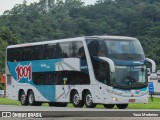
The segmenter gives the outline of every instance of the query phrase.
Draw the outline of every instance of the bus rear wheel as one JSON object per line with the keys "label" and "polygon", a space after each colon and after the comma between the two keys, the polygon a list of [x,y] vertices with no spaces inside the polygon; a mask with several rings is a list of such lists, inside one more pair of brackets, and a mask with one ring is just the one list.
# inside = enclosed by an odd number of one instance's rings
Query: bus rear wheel
{"label": "bus rear wheel", "polygon": [[81,99],[80,101],[80,97],[77,91],[74,91],[72,96],[71,99],[72,103],[74,107],[83,107],[84,105],[84,103]]}
{"label": "bus rear wheel", "polygon": [[28,96],[28,104],[31,106],[41,106],[43,104],[41,102],[37,102],[35,101],[35,97],[33,91],[29,91]]}
{"label": "bus rear wheel", "polygon": [[27,106],[28,104],[27,98],[24,91],[23,90],[20,94],[20,102],[22,106]]}
{"label": "bus rear wheel", "polygon": [[123,109],[127,108],[128,104],[116,104],[117,108],[119,109]]}
{"label": "bus rear wheel", "polygon": [[87,91],[84,97],[84,102],[86,107],[88,108],[92,108],[96,107],[96,104],[94,103],[93,102],[92,94],[88,91]]}
{"label": "bus rear wheel", "polygon": [[114,108],[115,104],[104,104],[104,107],[108,109],[110,109]]}

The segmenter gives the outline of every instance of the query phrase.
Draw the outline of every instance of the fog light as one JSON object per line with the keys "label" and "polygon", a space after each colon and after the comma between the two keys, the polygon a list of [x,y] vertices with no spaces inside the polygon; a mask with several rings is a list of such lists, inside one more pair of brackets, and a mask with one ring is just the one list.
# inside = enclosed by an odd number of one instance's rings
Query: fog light
{"label": "fog light", "polygon": [[119,100],[115,97],[113,97],[112,99],[113,101],[117,101]]}

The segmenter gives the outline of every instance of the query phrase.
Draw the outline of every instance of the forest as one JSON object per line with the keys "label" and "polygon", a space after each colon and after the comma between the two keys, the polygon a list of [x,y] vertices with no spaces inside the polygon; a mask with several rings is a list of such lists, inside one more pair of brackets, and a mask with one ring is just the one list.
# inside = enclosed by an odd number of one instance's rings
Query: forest
{"label": "forest", "polygon": [[80,0],[41,0],[37,3],[32,3],[28,6],[26,0],[24,0],[22,4],[17,4],[10,10],[5,11],[0,17],[0,72],[4,72],[5,64],[5,52],[6,46],[13,44],[25,43],[50,40],[65,38],[84,36],[97,35],[115,35],[135,37],[139,39],[144,49],[146,56],[154,60],[157,65],[157,69],[160,69],[160,32],[160,0],[99,0],[93,5],[86,5]]}

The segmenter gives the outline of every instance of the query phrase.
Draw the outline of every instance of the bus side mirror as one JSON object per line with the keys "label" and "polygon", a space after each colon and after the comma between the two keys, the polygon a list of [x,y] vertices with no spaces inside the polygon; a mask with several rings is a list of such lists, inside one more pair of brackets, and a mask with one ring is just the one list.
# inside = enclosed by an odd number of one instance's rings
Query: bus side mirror
{"label": "bus side mirror", "polygon": [[113,61],[109,58],[105,57],[98,57],[101,59],[107,62],[108,62],[109,66],[110,66],[110,70],[112,73],[115,72],[115,65]]}
{"label": "bus side mirror", "polygon": [[151,73],[150,78],[150,80],[157,80],[158,82],[158,78],[156,73]]}
{"label": "bus side mirror", "polygon": [[150,76],[151,72],[150,68],[147,68],[147,75]]}
{"label": "bus side mirror", "polygon": [[154,73],[156,72],[156,66],[155,62],[151,59],[150,58],[146,58],[146,61],[151,63],[152,67],[152,68],[151,72]]}

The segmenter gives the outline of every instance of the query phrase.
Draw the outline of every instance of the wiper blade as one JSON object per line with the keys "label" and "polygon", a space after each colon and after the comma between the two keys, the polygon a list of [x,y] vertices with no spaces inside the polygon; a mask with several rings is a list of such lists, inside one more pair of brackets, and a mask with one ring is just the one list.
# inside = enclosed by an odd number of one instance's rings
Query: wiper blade
{"label": "wiper blade", "polygon": [[110,85],[113,87],[123,89],[137,89],[147,87],[147,84],[143,83],[139,84],[132,86],[134,85],[128,86],[122,86],[118,84],[116,84]]}

